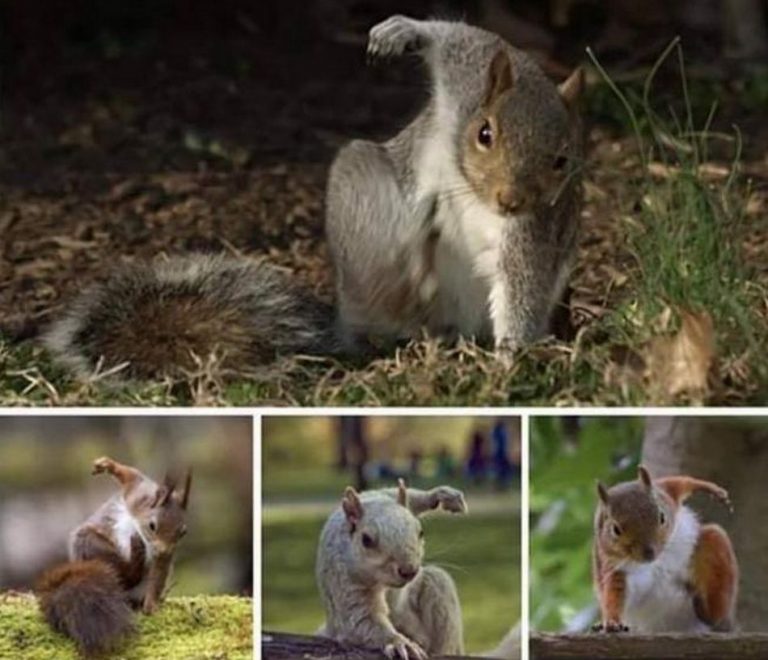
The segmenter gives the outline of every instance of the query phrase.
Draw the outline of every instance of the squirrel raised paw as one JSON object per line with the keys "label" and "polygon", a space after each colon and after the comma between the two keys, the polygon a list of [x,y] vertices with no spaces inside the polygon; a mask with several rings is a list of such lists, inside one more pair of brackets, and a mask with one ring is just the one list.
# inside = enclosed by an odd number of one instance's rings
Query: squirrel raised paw
{"label": "squirrel raised paw", "polygon": [[667,477],[654,480],[642,465],[636,481],[618,484],[609,489],[598,483],[599,500],[594,522],[593,574],[596,593],[600,604],[601,620],[594,630],[613,633],[629,631],[639,633],[727,631],[733,629],[738,585],[738,565],[728,534],[718,525],[700,523],[695,513],[682,503],[695,491],[707,492],[730,507],[727,491],[716,484],[686,476]]}
{"label": "squirrel raised paw", "polygon": [[169,476],[161,486],[136,469],[103,456],[92,463],[92,474],[108,473],[118,481],[121,490],[106,502],[89,518],[72,532],[69,542],[69,561],[42,574],[35,588],[44,617],[53,629],[72,638],[85,658],[114,650],[134,628],[133,608],[140,609],[146,614],[153,613],[164,596],[171,573],[176,545],[186,532],[186,514],[191,483],[191,472],[187,473],[182,489]]}
{"label": "squirrel raised paw", "polygon": [[456,655],[463,653],[462,618],[456,587],[450,575],[438,566],[422,565],[424,549],[424,534],[418,517],[425,512],[439,508],[456,513],[465,513],[467,509],[463,493],[446,485],[427,491],[407,489],[401,479],[397,488],[358,493],[352,488],[346,488],[341,504],[329,517],[322,531],[317,552],[316,575],[326,614],[326,622],[318,633],[342,642],[381,649],[388,657],[420,660],[432,655]]}

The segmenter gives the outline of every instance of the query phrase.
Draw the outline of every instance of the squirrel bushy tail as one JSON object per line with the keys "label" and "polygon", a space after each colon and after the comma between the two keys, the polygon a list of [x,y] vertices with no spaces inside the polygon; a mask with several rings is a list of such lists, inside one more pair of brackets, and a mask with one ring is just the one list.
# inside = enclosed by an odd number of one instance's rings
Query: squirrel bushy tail
{"label": "squirrel bushy tail", "polygon": [[193,371],[198,367],[197,361],[215,355],[222,371],[243,372],[271,361],[280,355],[297,353],[330,354],[336,352],[333,307],[320,301],[311,292],[297,287],[277,268],[268,264],[225,256],[197,254],[131,265],[118,270],[82,293],[44,335],[43,342],[61,362],[81,375],[91,374],[100,361],[102,371],[122,365],[117,377],[142,379],[167,375],[176,376]]}
{"label": "squirrel bushy tail", "polygon": [[40,607],[46,620],[53,629],[73,639],[84,657],[93,657],[114,650],[134,628],[134,614],[125,596],[119,576],[114,568],[102,560],[72,561],[55,567],[43,574],[35,588]]}

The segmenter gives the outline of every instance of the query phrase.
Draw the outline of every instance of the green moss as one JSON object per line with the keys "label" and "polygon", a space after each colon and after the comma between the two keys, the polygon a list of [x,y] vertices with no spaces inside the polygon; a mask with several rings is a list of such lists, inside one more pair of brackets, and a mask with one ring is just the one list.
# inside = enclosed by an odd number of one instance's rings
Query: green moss
{"label": "green moss", "polygon": [[[116,660],[155,660],[159,658],[166,660],[245,660],[253,657],[253,628],[252,599],[230,596],[196,596],[198,597],[171,598],[151,617],[141,615],[137,617],[138,631],[120,652],[110,657]],[[44,622],[32,594],[9,593],[0,594],[0,658],[23,658],[27,660],[79,660],[73,642],[51,630]]]}

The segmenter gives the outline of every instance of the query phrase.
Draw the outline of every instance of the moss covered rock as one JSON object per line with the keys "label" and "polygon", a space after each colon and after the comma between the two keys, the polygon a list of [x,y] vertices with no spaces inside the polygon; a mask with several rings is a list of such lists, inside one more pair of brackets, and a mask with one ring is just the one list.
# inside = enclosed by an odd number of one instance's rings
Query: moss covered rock
{"label": "moss covered rock", "polygon": [[[115,660],[243,660],[253,658],[253,616],[251,599],[232,596],[200,596],[192,597],[169,598],[153,616],[137,615],[137,633],[126,643],[121,651],[110,656]],[[0,595],[0,658],[32,660],[80,660],[74,644],[62,635],[52,632],[43,619],[34,596],[27,593],[8,592]]]}

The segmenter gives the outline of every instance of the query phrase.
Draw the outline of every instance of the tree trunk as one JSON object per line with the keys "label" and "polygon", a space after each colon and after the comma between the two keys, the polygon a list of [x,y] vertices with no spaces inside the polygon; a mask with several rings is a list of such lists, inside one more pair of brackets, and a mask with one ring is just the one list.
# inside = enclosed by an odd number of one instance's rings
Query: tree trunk
{"label": "tree trunk", "polygon": [[731,516],[722,506],[705,498],[692,500],[693,507],[702,513],[703,520],[720,523],[731,536],[741,573],[737,620],[743,631],[768,631],[768,495],[768,424],[756,418],[670,417],[653,417],[647,419],[643,447],[643,462],[655,477],[683,474],[714,481],[729,490],[735,511]]}

